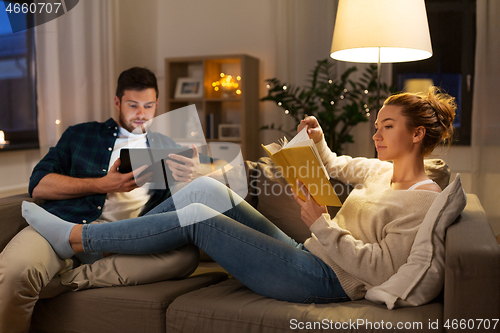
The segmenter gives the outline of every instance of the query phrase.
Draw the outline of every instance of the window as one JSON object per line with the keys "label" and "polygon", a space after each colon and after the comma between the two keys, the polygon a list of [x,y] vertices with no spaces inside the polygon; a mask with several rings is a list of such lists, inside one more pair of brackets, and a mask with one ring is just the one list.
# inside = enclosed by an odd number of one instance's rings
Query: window
{"label": "window", "polygon": [[[34,28],[14,33],[12,31],[10,22],[4,7],[4,2],[0,2],[0,130],[4,132],[5,139],[9,143],[1,145],[0,151],[7,150],[38,148],[38,135],[36,101],[35,58]],[[26,14],[21,16],[21,22],[16,22],[27,27],[33,20],[32,15]]]}
{"label": "window", "polygon": [[471,139],[471,121],[475,52],[476,24],[476,0],[426,0],[426,5],[433,52],[433,56],[427,60],[405,63],[393,64],[393,81],[401,91],[412,79],[431,79],[434,85],[442,87],[446,91],[457,99],[457,114],[454,122],[455,134],[454,144],[465,145],[470,145]]}

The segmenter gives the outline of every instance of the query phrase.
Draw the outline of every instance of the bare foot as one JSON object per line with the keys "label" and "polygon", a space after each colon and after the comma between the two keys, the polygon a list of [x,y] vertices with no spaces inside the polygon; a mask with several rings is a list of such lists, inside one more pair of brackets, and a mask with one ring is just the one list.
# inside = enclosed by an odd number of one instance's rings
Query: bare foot
{"label": "bare foot", "polygon": [[82,233],[83,225],[80,224],[76,224],[72,229],[69,236],[69,242],[72,249],[75,253],[77,253],[84,252],[82,241]]}

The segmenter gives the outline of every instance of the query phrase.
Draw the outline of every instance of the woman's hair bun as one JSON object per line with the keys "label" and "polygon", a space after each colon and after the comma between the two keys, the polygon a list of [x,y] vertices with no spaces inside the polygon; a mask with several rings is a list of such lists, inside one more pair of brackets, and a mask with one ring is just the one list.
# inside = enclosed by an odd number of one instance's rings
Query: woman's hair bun
{"label": "woman's hair bun", "polygon": [[390,96],[384,103],[384,105],[393,105],[402,107],[401,112],[406,118],[406,126],[411,129],[423,126],[426,131],[422,144],[422,151],[424,156],[430,154],[435,148],[439,144],[443,142],[450,144],[453,138],[453,123],[457,106],[455,100],[455,98],[444,92],[439,88],[435,86],[431,86],[427,93],[420,94],[410,93],[402,93]]}
{"label": "woman's hair bun", "polygon": [[442,140],[452,139],[453,135],[453,131],[452,126],[456,113],[457,104],[455,98],[446,93],[442,92],[441,89],[435,86],[430,86],[428,93],[424,98],[430,105],[436,114],[437,119],[443,128]]}

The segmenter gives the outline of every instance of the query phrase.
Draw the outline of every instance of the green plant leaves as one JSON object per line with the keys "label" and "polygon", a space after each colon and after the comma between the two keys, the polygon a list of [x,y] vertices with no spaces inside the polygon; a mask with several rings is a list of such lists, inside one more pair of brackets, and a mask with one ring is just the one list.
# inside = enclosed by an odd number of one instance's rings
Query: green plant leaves
{"label": "green plant leaves", "polygon": [[[376,91],[377,67],[373,64],[365,70],[357,81],[349,78],[358,69],[354,66],[349,68],[337,78],[334,69],[336,62],[330,58],[319,60],[310,75],[310,86],[298,87],[281,82],[278,78],[267,79],[268,89],[268,95],[262,98],[261,101],[273,101],[289,115],[293,117],[297,125],[305,115],[314,115],[322,126],[326,142],[332,150],[341,155],[344,143],[354,143],[354,138],[349,133],[352,128],[359,123],[368,121],[368,114],[376,109],[377,98]],[[380,86],[381,101],[396,89],[388,87],[385,83]],[[286,133],[281,127],[277,128],[272,124],[261,127],[261,129],[277,129]],[[296,130],[291,128],[290,132]]]}

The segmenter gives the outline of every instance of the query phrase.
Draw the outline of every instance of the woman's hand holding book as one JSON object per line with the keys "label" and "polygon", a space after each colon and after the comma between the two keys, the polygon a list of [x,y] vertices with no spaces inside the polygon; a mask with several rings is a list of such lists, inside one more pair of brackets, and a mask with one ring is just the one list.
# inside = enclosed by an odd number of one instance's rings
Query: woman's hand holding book
{"label": "woman's hand holding book", "polygon": [[297,132],[300,132],[303,128],[307,126],[308,127],[307,132],[310,138],[313,139],[314,143],[318,143],[323,137],[323,133],[322,129],[317,120],[314,116],[306,116],[300,123],[297,128]]}

